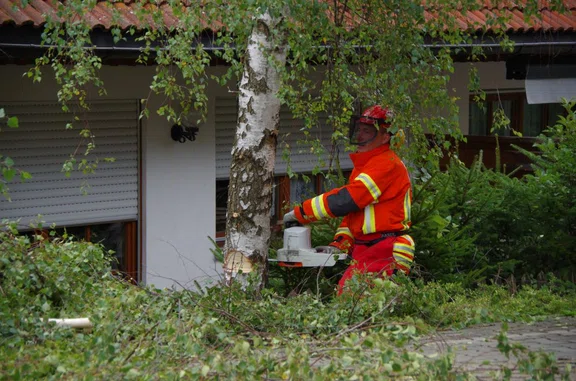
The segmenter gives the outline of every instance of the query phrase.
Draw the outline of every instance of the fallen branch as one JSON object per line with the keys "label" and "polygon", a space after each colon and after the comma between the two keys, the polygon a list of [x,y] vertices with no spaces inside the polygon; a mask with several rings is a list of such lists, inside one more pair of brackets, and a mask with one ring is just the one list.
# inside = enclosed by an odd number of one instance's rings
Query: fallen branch
{"label": "fallen branch", "polygon": [[90,322],[89,318],[62,318],[64,319],[56,318],[49,318],[48,321],[56,323],[57,326],[75,328],[92,328],[93,324]]}

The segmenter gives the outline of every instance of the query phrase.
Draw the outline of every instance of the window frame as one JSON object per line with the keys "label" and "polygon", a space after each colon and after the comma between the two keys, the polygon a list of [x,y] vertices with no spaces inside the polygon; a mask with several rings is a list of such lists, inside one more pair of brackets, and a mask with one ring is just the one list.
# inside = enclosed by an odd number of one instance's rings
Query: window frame
{"label": "window frame", "polygon": [[[282,175],[277,175],[274,177],[275,185],[275,192],[274,196],[277,201],[273,206],[274,208],[274,214],[276,217],[276,221],[272,226],[273,231],[281,229],[282,221],[282,216],[289,211],[292,205],[291,196],[291,184],[290,186],[291,178],[286,174]],[[305,175],[311,177],[314,185],[314,193],[318,195],[328,190],[323,190],[325,178],[322,174],[314,175],[308,171],[304,173],[300,173],[297,175]],[[216,241],[221,247],[224,243],[225,231],[216,230]],[[343,170],[344,177],[348,179],[352,170]],[[215,181],[228,181],[228,179],[218,179]]]}
{"label": "window frame", "polygon": [[[487,113],[487,124],[485,127],[484,135],[471,135],[471,124],[468,125],[468,135],[475,136],[495,136],[491,132],[493,125],[493,102],[496,102],[504,100],[510,100],[514,102],[512,105],[512,114],[510,118],[510,128],[522,134],[522,137],[529,137],[524,135],[524,104],[527,98],[525,92],[509,92],[505,93],[486,93],[486,98],[483,102]],[[550,104],[541,104],[542,108],[540,119],[540,131],[543,131],[546,127],[548,123],[550,111]],[[469,107],[473,104],[479,104],[473,99],[479,95],[475,93],[471,93],[469,96]],[[467,115],[470,119],[470,108]]]}
{"label": "window frame", "polygon": [[[138,249],[138,225],[137,221],[116,221],[112,222],[105,222],[96,224],[86,225],[65,226],[56,228],[59,230],[75,229],[81,229],[81,233],[73,236],[77,239],[91,242],[93,226],[104,225],[115,223],[119,223],[123,224],[124,246],[124,263],[119,264],[118,272],[128,279],[132,283],[137,284],[141,279],[141,270],[139,264],[141,261],[141,253]],[[52,238],[47,229],[41,230],[34,230],[32,234],[40,235],[46,239]]]}

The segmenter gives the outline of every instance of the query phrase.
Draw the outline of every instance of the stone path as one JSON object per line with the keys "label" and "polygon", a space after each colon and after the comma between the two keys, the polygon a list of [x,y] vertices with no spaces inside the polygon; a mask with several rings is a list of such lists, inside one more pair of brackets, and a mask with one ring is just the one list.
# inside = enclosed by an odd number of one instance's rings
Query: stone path
{"label": "stone path", "polygon": [[[422,347],[419,349],[427,356],[444,353],[450,348],[455,355],[454,367],[472,372],[480,379],[494,379],[495,372],[499,370],[503,364],[513,370],[517,362],[515,358],[507,359],[497,348],[497,337],[501,330],[501,324],[492,324],[472,327],[457,331],[442,331],[421,340]],[[507,336],[510,344],[517,343],[534,352],[540,351],[554,354],[562,371],[569,364],[571,365],[570,380],[576,380],[576,318],[560,317],[530,324],[516,323],[509,323]],[[512,380],[522,380],[530,378],[514,370]]]}

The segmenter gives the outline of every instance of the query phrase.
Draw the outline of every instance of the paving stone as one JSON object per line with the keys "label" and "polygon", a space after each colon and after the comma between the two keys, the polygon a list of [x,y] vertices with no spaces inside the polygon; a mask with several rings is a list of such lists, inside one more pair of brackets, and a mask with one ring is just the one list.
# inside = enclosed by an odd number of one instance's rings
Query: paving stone
{"label": "paving stone", "polygon": [[[456,331],[440,331],[421,340],[421,346],[419,350],[425,355],[431,357],[446,353],[450,350],[455,354],[454,366],[459,369],[473,372],[480,379],[491,379],[494,373],[504,366],[514,370],[512,380],[524,380],[527,376],[523,376],[515,369],[517,362],[513,356],[509,359],[497,349],[498,342],[497,338],[502,328],[501,324],[490,324],[471,327]],[[576,380],[576,318],[560,317],[529,324],[519,323],[510,323],[507,335],[510,344],[517,343],[534,352],[540,351],[553,355],[558,362],[560,369],[564,370],[569,363],[572,368],[570,375],[570,380]]]}

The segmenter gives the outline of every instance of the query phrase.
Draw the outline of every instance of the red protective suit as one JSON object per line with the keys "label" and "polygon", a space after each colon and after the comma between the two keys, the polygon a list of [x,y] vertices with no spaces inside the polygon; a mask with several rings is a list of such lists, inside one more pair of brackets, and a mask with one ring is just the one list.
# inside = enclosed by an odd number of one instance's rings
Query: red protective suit
{"label": "red protective suit", "polygon": [[[296,218],[304,224],[326,218],[345,216],[335,235],[335,241],[331,244],[346,252],[352,247],[353,264],[346,270],[340,282],[340,293],[345,281],[351,277],[355,271],[366,272],[387,273],[391,275],[395,268],[408,273],[414,254],[414,243],[410,235],[400,233],[410,228],[411,186],[407,168],[387,144],[367,152],[350,154],[354,167],[347,185],[330,191],[308,200],[294,210]],[[393,235],[383,239],[383,235]]]}

